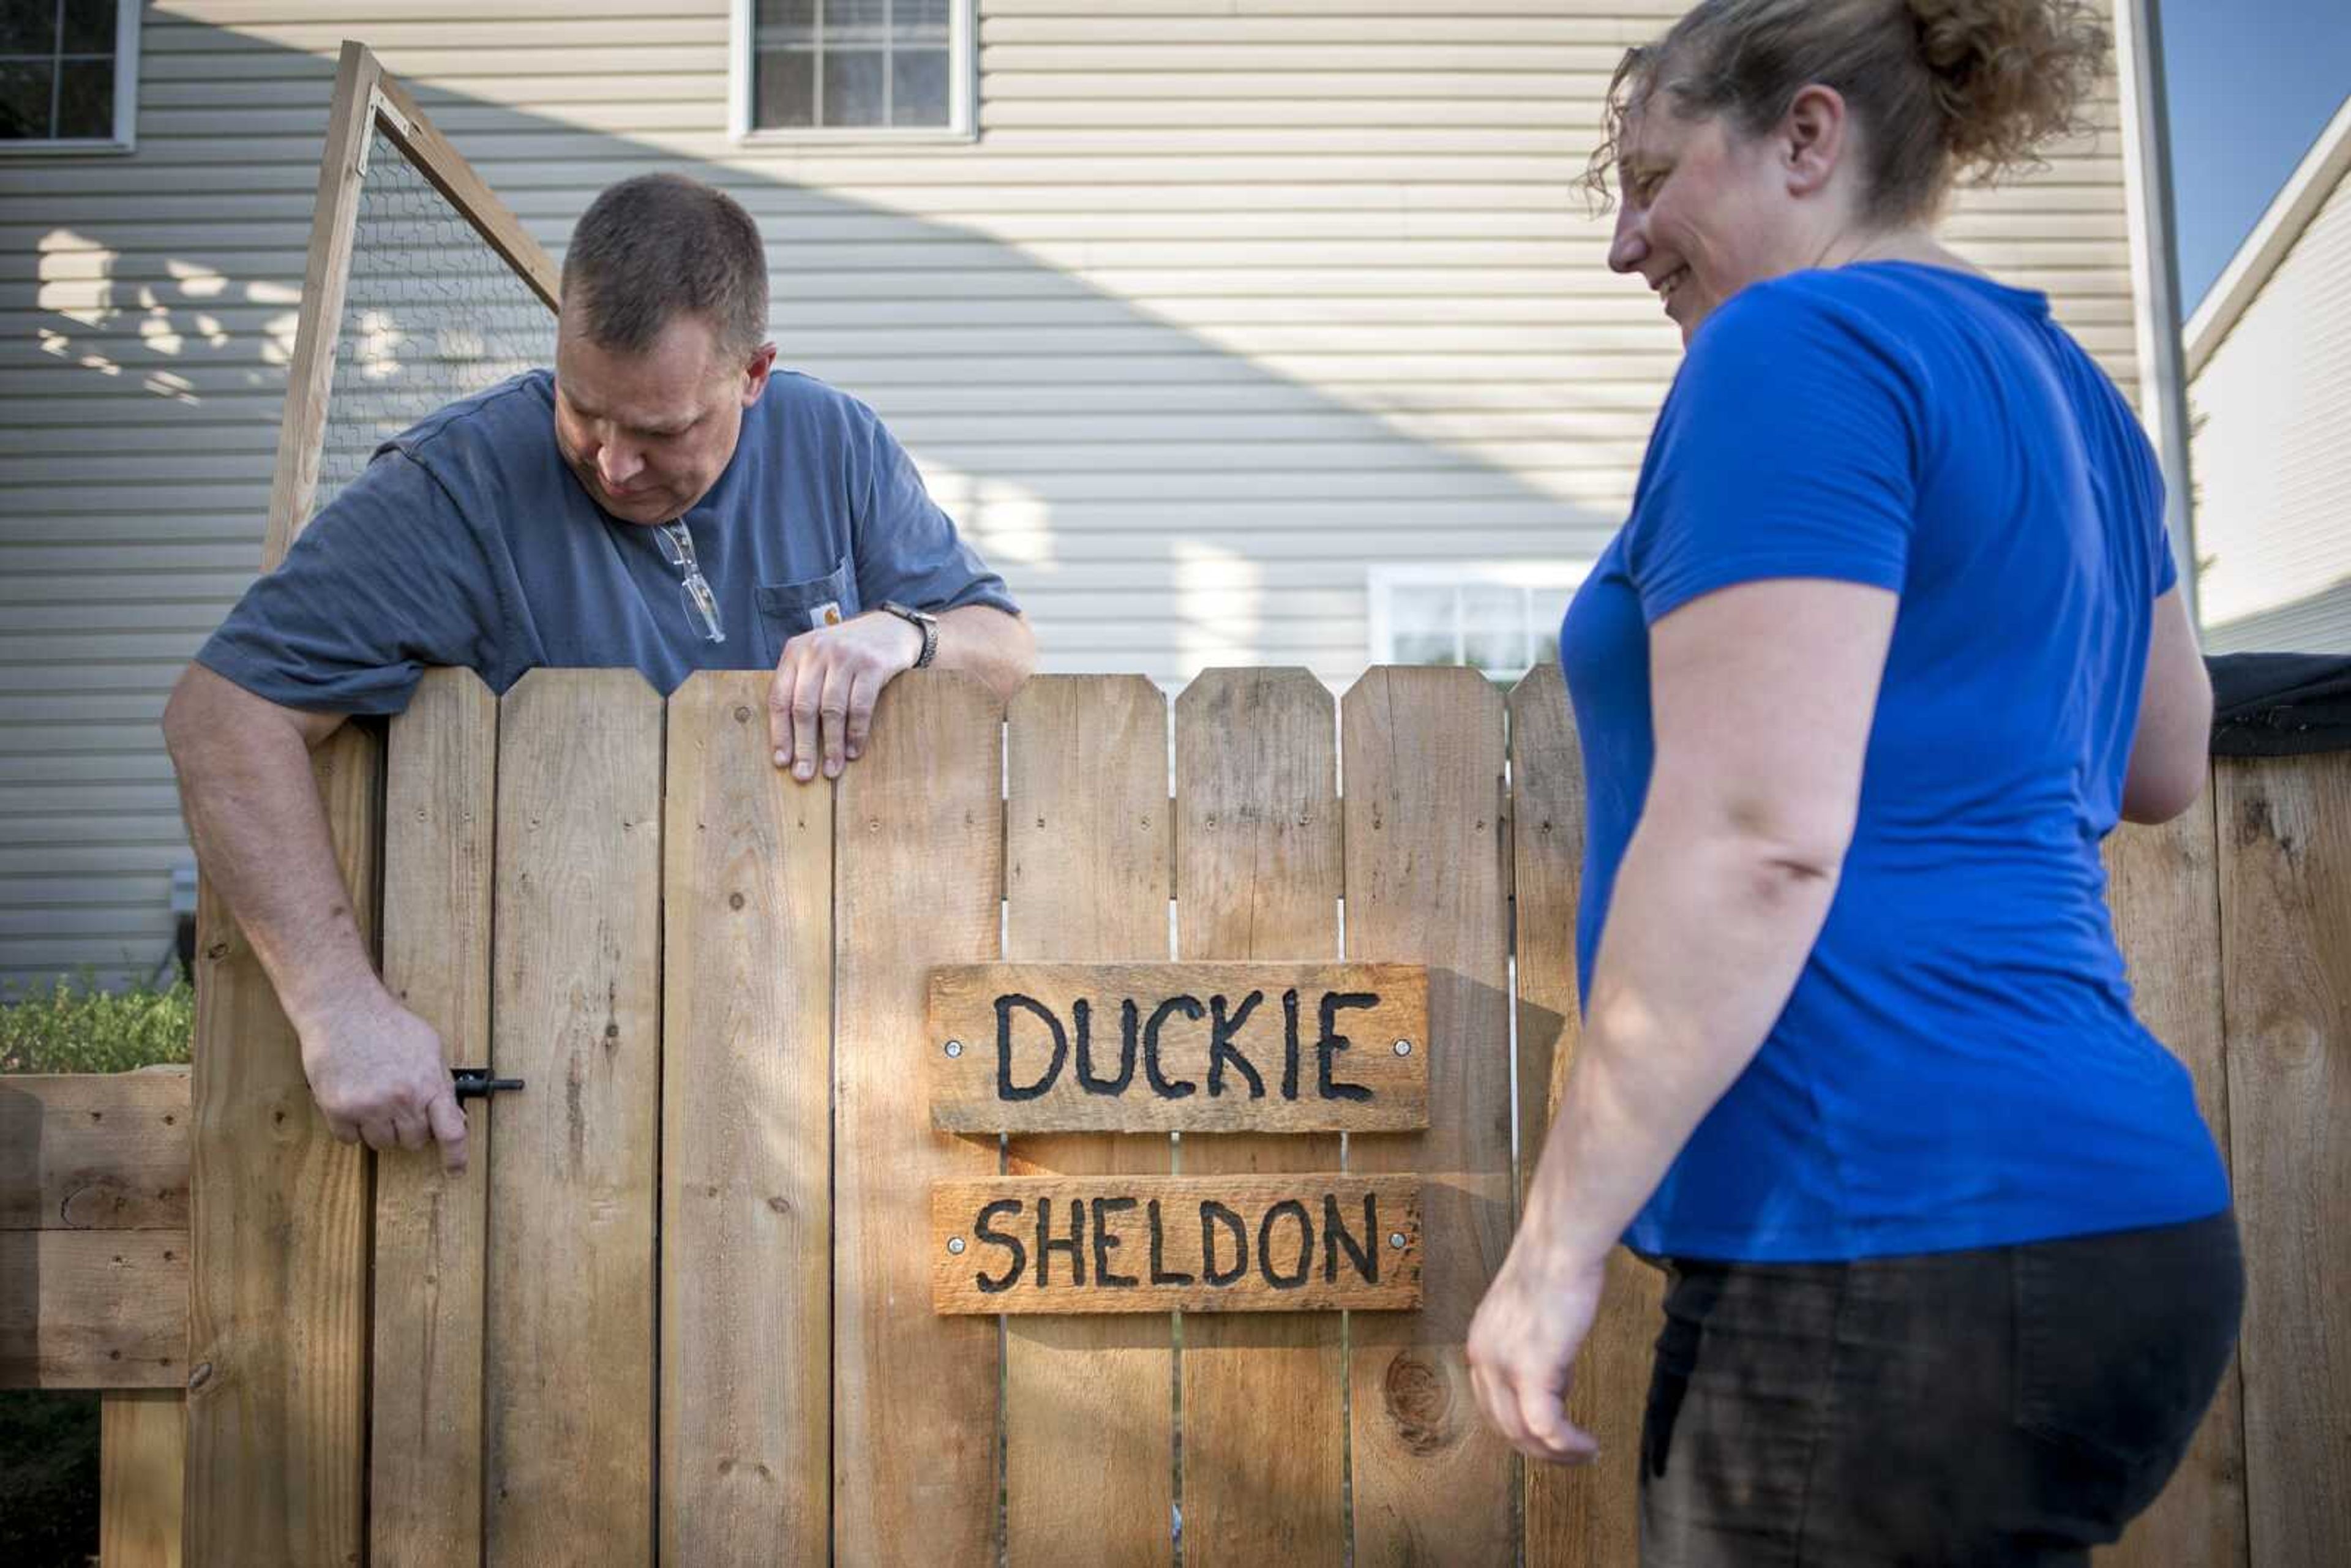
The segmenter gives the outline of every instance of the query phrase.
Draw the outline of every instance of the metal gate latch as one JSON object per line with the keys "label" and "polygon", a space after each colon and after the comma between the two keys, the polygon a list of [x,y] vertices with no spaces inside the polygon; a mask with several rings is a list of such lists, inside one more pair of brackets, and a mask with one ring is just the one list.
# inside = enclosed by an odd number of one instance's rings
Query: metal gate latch
{"label": "metal gate latch", "polygon": [[495,1078],[488,1067],[470,1068],[452,1068],[455,1096],[461,1102],[470,1098],[486,1099],[496,1092],[505,1091],[521,1091],[525,1086],[524,1080],[517,1078]]}

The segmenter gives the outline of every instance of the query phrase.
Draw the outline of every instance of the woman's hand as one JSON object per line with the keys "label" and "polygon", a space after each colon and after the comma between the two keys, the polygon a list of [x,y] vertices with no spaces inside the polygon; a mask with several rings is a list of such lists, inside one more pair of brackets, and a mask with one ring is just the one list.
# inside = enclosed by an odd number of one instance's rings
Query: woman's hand
{"label": "woman's hand", "polygon": [[1597,1458],[1596,1440],[1568,1419],[1565,1406],[1577,1354],[1593,1322],[1604,1281],[1605,1258],[1586,1264],[1550,1260],[1528,1245],[1523,1231],[1472,1319],[1467,1347],[1473,1387],[1487,1419],[1524,1456],[1545,1462],[1583,1464]]}

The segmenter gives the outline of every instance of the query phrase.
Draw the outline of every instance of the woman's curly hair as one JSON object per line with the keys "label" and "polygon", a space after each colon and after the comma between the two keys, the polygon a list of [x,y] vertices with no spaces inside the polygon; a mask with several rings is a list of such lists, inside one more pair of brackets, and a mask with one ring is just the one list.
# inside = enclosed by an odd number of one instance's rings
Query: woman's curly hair
{"label": "woman's curly hair", "polygon": [[1779,122],[1801,88],[1816,83],[1836,89],[1866,131],[1868,217],[1890,225],[1932,216],[1959,181],[1988,183],[2006,173],[2043,166],[2039,150],[2051,140],[2093,132],[2087,108],[2108,65],[2111,36],[2086,0],[1703,0],[1659,40],[1628,51],[1609,84],[1604,136],[1583,183],[1602,211],[1608,205],[1627,120],[1663,90],[1675,112],[1697,119],[1727,113],[1741,132],[1757,136]]}

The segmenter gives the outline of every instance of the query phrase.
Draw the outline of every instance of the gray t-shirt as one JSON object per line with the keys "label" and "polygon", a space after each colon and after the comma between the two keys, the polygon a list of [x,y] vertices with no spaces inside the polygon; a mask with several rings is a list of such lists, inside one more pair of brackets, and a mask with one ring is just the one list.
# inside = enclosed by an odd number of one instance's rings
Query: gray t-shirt
{"label": "gray t-shirt", "polygon": [[809,377],[778,371],[745,417],[738,448],[716,486],[683,519],[715,596],[725,641],[711,642],[654,528],[614,520],[597,507],[563,462],[553,434],[553,376],[538,370],[447,407],[381,447],[364,472],[311,521],[277,570],[256,581],[196,659],[251,692],[287,707],[339,713],[389,714],[404,709],[425,667],[468,666],[501,694],[534,666],[635,667],[665,695],[695,670],[773,667],[786,641],[837,612],[844,620],[887,599],[936,611],[977,603],[1015,610],[1003,580],[982,563],[928,496],[914,466],[869,407]]}

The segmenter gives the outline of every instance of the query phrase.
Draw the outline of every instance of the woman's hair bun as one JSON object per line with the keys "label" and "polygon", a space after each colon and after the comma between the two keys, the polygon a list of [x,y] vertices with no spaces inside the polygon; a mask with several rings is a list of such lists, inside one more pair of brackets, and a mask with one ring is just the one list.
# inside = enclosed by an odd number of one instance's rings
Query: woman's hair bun
{"label": "woman's hair bun", "polygon": [[1906,0],[1945,123],[1945,143],[1956,175],[1987,177],[2036,163],[2039,147],[2051,139],[2089,131],[2085,109],[2094,98],[2108,60],[2111,38],[2102,20],[2084,0]]}

